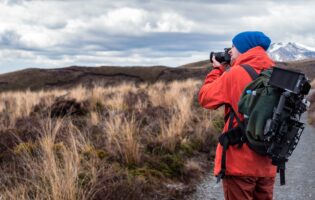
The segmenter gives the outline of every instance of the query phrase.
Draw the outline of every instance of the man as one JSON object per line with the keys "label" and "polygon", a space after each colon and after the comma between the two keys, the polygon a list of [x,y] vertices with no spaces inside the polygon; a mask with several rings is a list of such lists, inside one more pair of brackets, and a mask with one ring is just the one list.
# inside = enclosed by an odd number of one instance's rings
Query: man
{"label": "man", "polygon": [[[248,72],[240,65],[250,65],[258,74],[263,70],[270,68],[274,63],[268,56],[266,52],[271,42],[269,38],[264,33],[255,31],[256,32],[243,32],[236,35],[232,41],[233,45],[229,53],[231,57],[231,65],[230,69],[226,71],[225,66],[221,65],[213,56],[213,70],[208,74],[204,83],[199,92],[199,102],[204,108],[211,109],[215,109],[225,104],[226,123],[223,130],[223,134],[231,128],[239,125],[235,117],[229,117],[233,109],[240,120],[244,119],[242,115],[238,113],[238,102],[243,91],[247,84],[251,82],[252,80]],[[216,152],[214,172],[215,176],[223,178],[223,183],[224,195],[226,200],[245,200],[249,199],[262,200],[272,200],[276,171],[276,167],[271,164],[271,160],[268,157],[259,155],[249,148],[245,142],[242,146],[236,145],[230,145],[227,149],[224,155],[224,166],[222,166],[222,156],[223,148],[220,142],[217,147]]]}

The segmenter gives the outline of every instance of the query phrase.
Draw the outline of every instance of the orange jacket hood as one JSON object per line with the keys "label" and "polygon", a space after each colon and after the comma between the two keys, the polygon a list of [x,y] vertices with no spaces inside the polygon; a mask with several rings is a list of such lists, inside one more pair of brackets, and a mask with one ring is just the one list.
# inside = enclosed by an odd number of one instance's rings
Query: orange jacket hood
{"label": "orange jacket hood", "polygon": [[242,54],[236,59],[232,66],[237,66],[243,64],[247,64],[257,70],[263,70],[275,65],[273,61],[269,58],[267,53],[262,47],[258,46],[258,47],[253,48]]}

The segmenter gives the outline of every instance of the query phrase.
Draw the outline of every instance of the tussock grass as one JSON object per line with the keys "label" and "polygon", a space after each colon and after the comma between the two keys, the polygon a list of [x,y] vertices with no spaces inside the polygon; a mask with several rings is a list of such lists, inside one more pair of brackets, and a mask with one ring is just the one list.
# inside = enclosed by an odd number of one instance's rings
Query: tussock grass
{"label": "tussock grass", "polygon": [[310,94],[308,98],[308,99],[310,102],[310,106],[308,110],[308,122],[314,126],[315,126],[315,92],[314,92]]}
{"label": "tussock grass", "polygon": [[0,110],[2,117],[0,125],[1,129],[14,128],[15,123],[18,118],[29,116],[32,110],[35,105],[39,104],[40,101],[45,101],[45,104],[49,106],[51,105],[53,100],[51,97],[54,96],[59,96],[65,93],[64,91],[60,90],[55,90],[47,92],[42,91],[36,92],[32,92],[29,90],[22,92],[10,92],[0,93]]}
{"label": "tussock grass", "polygon": [[[182,140],[185,136],[184,133],[185,133],[184,129],[188,126],[192,113],[190,105],[192,104],[193,97],[193,93],[191,92],[183,92],[186,94],[180,94],[179,90],[180,88],[176,83],[175,85],[175,95],[171,96],[170,94],[170,99],[172,98],[173,105],[170,105],[173,109],[172,117],[168,123],[165,123],[161,122],[162,131],[160,136],[159,139],[165,147],[166,148],[172,152],[174,152],[176,146],[178,142]],[[177,98],[180,97],[182,98]]]}
{"label": "tussock grass", "polygon": [[[309,124],[313,124],[311,125],[315,126],[315,94],[314,92],[311,94],[309,94],[308,99],[309,100],[311,104],[308,110],[308,120]],[[311,89],[315,89],[315,81],[314,79],[311,83]]]}
{"label": "tussock grass", "polygon": [[199,106],[196,97],[201,82],[189,79],[185,81],[176,81],[167,83],[143,84],[138,85],[123,83],[117,86],[107,87],[96,86],[92,88],[86,88],[82,86],[67,90],[8,92],[0,93],[0,174],[0,193],[3,199],[133,199],[144,198],[148,199],[161,198],[175,193],[169,190],[166,183],[174,182],[187,182],[198,179],[204,170],[198,161],[192,159],[204,154],[213,155],[217,135],[222,127],[222,111],[206,111]]}
{"label": "tussock grass", "polygon": [[107,142],[106,146],[107,150],[112,156],[120,158],[122,162],[128,165],[136,165],[140,163],[141,158],[141,154],[140,149],[141,149],[141,145],[137,137],[139,132],[139,128],[134,118],[131,118],[129,121],[127,118],[123,118],[116,116],[105,121],[105,128],[107,136]]}
{"label": "tussock grass", "polygon": [[[44,119],[40,121],[39,131],[40,135],[37,142],[36,156],[31,155],[30,151],[26,151],[17,158],[22,167],[23,175],[16,173],[11,178],[9,174],[5,173],[4,177],[13,181],[14,185],[13,187],[4,187],[3,196],[4,199],[89,199],[93,197],[97,189],[97,177],[99,174],[100,170],[96,168],[99,164],[93,160],[85,161],[80,154],[87,145],[87,140],[83,138],[79,130],[72,124],[65,124],[66,121],[59,119]],[[64,142],[56,142],[57,135],[62,133],[62,131],[66,131],[68,134]],[[87,183],[83,184],[79,181],[88,177]],[[89,174],[81,178],[82,174],[87,173]]]}

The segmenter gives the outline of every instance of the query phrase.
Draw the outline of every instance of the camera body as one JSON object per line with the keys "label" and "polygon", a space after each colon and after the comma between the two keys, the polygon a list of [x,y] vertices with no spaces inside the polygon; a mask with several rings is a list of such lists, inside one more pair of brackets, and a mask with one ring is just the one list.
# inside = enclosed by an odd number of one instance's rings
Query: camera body
{"label": "camera body", "polygon": [[211,52],[210,55],[210,62],[213,63],[212,58],[214,55],[215,57],[215,59],[220,63],[224,63],[229,64],[231,60],[231,57],[229,53],[228,52],[232,49],[230,48],[224,48],[224,52]]}

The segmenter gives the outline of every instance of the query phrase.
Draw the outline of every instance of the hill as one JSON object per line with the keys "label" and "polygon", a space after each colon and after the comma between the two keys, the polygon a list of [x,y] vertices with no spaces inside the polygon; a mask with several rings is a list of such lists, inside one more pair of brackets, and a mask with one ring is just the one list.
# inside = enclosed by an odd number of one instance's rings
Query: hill
{"label": "hill", "polygon": [[134,83],[148,82],[153,83],[159,81],[184,80],[188,78],[193,78],[202,79],[210,69],[204,68],[174,68],[162,66],[142,67],[114,67],[110,66],[94,67],[86,67],[70,66],[72,67],[53,69],[36,69],[32,68],[0,75],[0,91],[17,90],[23,90],[28,88],[32,90],[47,89],[57,87],[62,87],[67,88],[78,84],[82,84],[88,86],[92,85],[94,83],[105,85],[114,85],[123,82],[136,82]]}
{"label": "hill", "polygon": [[[174,68],[165,66],[137,67],[115,67],[111,66],[91,67],[87,67],[73,66],[64,68],[50,69],[40,69],[32,68],[0,75],[0,91],[19,90],[23,90],[28,89],[32,90],[47,89],[58,87],[67,88],[80,84],[87,86],[91,86],[95,83],[100,84],[105,86],[110,85],[115,85],[122,82],[133,82],[138,83],[147,82],[152,83],[160,81],[184,80],[190,78],[203,80],[212,67],[208,60],[202,61],[191,63]],[[303,60],[305,61],[279,62],[278,61],[277,66],[289,69],[297,70],[306,73],[311,80],[315,78],[315,60]]]}

